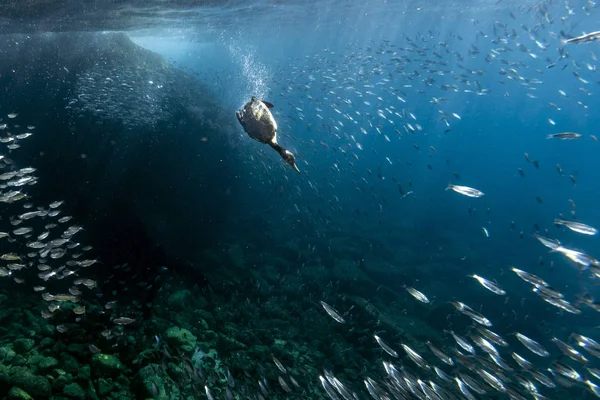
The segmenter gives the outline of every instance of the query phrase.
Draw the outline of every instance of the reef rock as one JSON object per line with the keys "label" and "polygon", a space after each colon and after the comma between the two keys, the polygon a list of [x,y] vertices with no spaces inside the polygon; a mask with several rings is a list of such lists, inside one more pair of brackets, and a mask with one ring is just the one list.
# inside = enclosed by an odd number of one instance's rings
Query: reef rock
{"label": "reef rock", "polygon": [[166,340],[169,345],[182,351],[188,353],[193,351],[196,346],[197,339],[189,330],[176,327],[172,327],[166,330]]}
{"label": "reef rock", "polygon": [[19,114],[12,122],[35,127],[32,138],[14,156],[15,163],[35,167],[39,178],[36,197],[38,202],[64,200],[67,212],[86,228],[88,237],[106,266],[127,263],[139,271],[155,271],[160,267],[188,269],[198,251],[198,243],[216,241],[223,223],[232,183],[220,177],[228,175],[232,153],[229,137],[239,129],[232,110],[226,110],[197,78],[169,63],[159,55],[137,45],[124,33],[75,32],[71,33],[18,34],[0,36],[0,102],[5,109]]}

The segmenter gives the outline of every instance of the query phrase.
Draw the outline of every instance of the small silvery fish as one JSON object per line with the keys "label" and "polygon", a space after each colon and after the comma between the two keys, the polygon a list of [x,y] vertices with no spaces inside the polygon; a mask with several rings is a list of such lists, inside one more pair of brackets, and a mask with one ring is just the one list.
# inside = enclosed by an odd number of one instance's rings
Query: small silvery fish
{"label": "small silvery fish", "polygon": [[14,261],[21,260],[21,258],[18,254],[14,253],[8,253],[7,254],[3,254],[1,257],[0,255],[0,259],[7,261]]}
{"label": "small silvery fish", "polygon": [[419,291],[411,287],[406,287],[405,285],[405,288],[414,298],[423,303],[428,304],[430,303],[429,299],[422,293]]}
{"label": "small silvery fish", "polygon": [[482,337],[476,335],[472,335],[470,336],[474,343],[485,352],[496,356],[499,357],[500,355],[496,348],[488,341]]}
{"label": "small silvery fish", "polygon": [[518,269],[514,267],[511,267],[511,270],[517,274],[521,279],[533,285],[548,286],[549,286],[544,280],[540,278],[535,275],[522,270]]}
{"label": "small silvery fish", "polygon": [[98,262],[98,260],[96,259],[92,260],[88,259],[84,260],[83,259],[80,263],[79,261],[79,266],[84,267],[88,267]]}
{"label": "small silvery fish", "polygon": [[287,393],[290,393],[292,390],[284,379],[283,377],[279,376],[278,379],[278,381],[283,390]]}
{"label": "small silvery fish", "polygon": [[398,358],[398,355],[396,351],[394,350],[388,345],[379,337],[376,335],[374,335],[374,337],[379,346],[387,353],[391,356],[395,358]]}
{"label": "small silvery fish", "polygon": [[476,198],[484,196],[484,193],[476,189],[470,187],[451,184],[448,184],[446,190],[452,190],[460,194],[470,197]]}
{"label": "small silvery fish", "polygon": [[323,301],[320,302],[320,303],[330,317],[331,317],[336,321],[340,323],[345,323],[345,321],[343,317],[332,307],[328,304]]}
{"label": "small silvery fish", "polygon": [[511,355],[512,357],[517,363],[521,368],[525,369],[529,369],[533,367],[533,365],[527,360],[518,354],[514,352]]}
{"label": "small silvery fish", "polygon": [[467,397],[467,399],[475,399],[475,398],[472,393],[468,390],[467,386],[460,378],[456,377],[454,379],[461,393]]}
{"label": "small silvery fish", "polygon": [[543,385],[549,388],[555,388],[556,386],[554,382],[548,377],[539,371],[534,369],[529,371],[530,372],[534,378],[536,380],[542,384]]}
{"label": "small silvery fish", "polygon": [[580,374],[575,370],[571,367],[564,364],[558,362],[554,362],[549,369],[552,373],[561,375],[575,381],[581,382],[582,378]]}
{"label": "small silvery fish", "polygon": [[442,370],[437,367],[437,366],[433,368],[437,376],[441,379],[445,381],[451,381],[451,377]]}
{"label": "small silvery fish", "polygon": [[474,347],[470,344],[463,338],[455,334],[453,331],[449,331],[449,332],[453,337],[457,344],[466,351],[472,354],[475,354],[475,351]]}
{"label": "small silvery fish", "polygon": [[562,225],[573,231],[581,234],[594,236],[598,234],[598,230],[595,228],[585,224],[577,222],[561,220],[562,219],[555,219],[554,224],[558,225]]}
{"label": "small silvery fish", "polygon": [[489,239],[490,238],[490,234],[487,228],[486,227],[482,227],[482,231],[485,237],[485,238]]}
{"label": "small silvery fish", "polygon": [[528,349],[535,354],[543,357],[547,357],[551,354],[545,349],[537,342],[524,335],[520,333],[516,333],[517,339]]}
{"label": "small silvery fish", "polygon": [[490,354],[488,353],[489,358],[498,366],[506,371],[513,371],[513,369],[500,357],[493,354]]}
{"label": "small silvery fish", "polygon": [[485,382],[498,391],[503,392],[507,392],[506,388],[501,380],[487,371],[483,369],[478,369],[476,372],[478,373],[480,377],[484,379]]}
{"label": "small silvery fish", "polygon": [[584,43],[589,43],[598,40],[600,40],[600,31],[596,31],[590,33],[564,40],[563,41],[564,44],[569,44],[573,43],[577,44]]}
{"label": "small silvery fish", "polygon": [[558,139],[567,140],[571,140],[580,138],[582,135],[577,133],[571,132],[565,132],[561,133],[551,134],[547,135],[547,139],[557,138]]}
{"label": "small silvery fish", "polygon": [[592,339],[588,337],[578,334],[572,333],[571,337],[575,339],[578,345],[585,348],[589,347],[600,350],[600,343],[599,343]]}
{"label": "small silvery fish", "polygon": [[30,174],[36,171],[36,169],[31,167],[27,167],[25,168],[21,168],[19,171],[20,174]]}
{"label": "small silvery fish", "polygon": [[569,345],[565,343],[555,337],[551,339],[557,346],[562,353],[568,357],[576,361],[586,364],[588,363],[588,360],[579,352]]}
{"label": "small silvery fish", "polygon": [[491,327],[492,323],[485,317],[481,314],[475,311],[467,305],[461,302],[456,301],[452,301],[451,304],[460,312],[465,315],[466,315],[476,322],[487,327]]}
{"label": "small silvery fish", "polygon": [[[323,376],[319,376],[319,378],[324,389],[328,394],[331,399],[335,399],[339,398],[335,389]],[[210,400],[213,400],[211,396]]]}
{"label": "small silvery fish", "polygon": [[532,236],[537,239],[539,241],[546,247],[552,249],[550,250],[555,250],[559,247],[561,246],[561,242],[557,240],[553,239],[546,238],[542,236],[535,234]]}
{"label": "small silvery fish", "polygon": [[205,392],[208,400],[214,400],[214,398],[211,391],[208,387],[209,386],[205,385]]}
{"label": "small silvery fish", "polygon": [[482,277],[475,274],[469,276],[477,280],[482,286],[490,291],[495,294],[500,295],[504,295],[507,293],[496,284]]}
{"label": "small silvery fish", "polygon": [[597,379],[600,379],[600,370],[593,368],[586,368],[589,373]]}
{"label": "small silvery fish", "polygon": [[133,323],[131,322],[135,322],[135,320],[127,317],[118,317],[120,318],[116,318],[112,321],[114,324],[121,325],[127,325]]}
{"label": "small silvery fish", "polygon": [[277,367],[282,373],[286,374],[287,372],[286,368],[283,365],[279,359],[273,355],[272,356],[273,361]]}
{"label": "small silvery fish", "polygon": [[416,364],[420,367],[425,369],[429,369],[429,367],[426,362],[418,353],[413,350],[408,346],[404,344],[402,344],[402,346],[409,357]]}
{"label": "small silvery fish", "polygon": [[583,382],[588,386],[588,387],[593,394],[597,397],[600,397],[600,387],[588,379]]}
{"label": "small silvery fish", "polygon": [[596,266],[600,266],[600,261],[589,255],[585,253],[575,250],[567,248],[563,246],[560,246],[555,249],[556,252],[560,252],[572,261],[585,267],[589,267],[592,265]]}
{"label": "small silvery fish", "polygon": [[425,344],[427,344],[429,348],[435,356],[439,358],[441,361],[450,366],[454,366],[454,362],[451,357],[447,355],[442,351],[436,347],[430,342],[429,341]]}
{"label": "small silvery fish", "polygon": [[479,385],[475,379],[463,373],[459,373],[459,376],[462,380],[467,386],[478,394],[482,395],[486,393],[486,390],[485,390]]}
{"label": "small silvery fish", "polygon": [[16,235],[24,235],[29,233],[34,229],[30,227],[23,227],[13,230],[13,233]]}
{"label": "small silvery fish", "polygon": [[39,211],[35,211],[33,212],[28,212],[20,215],[19,217],[21,220],[25,220],[33,218],[40,215]]}
{"label": "small silvery fish", "polygon": [[479,332],[479,333],[493,343],[503,347],[508,347],[509,345],[501,336],[497,334],[482,326],[479,325],[474,328]]}

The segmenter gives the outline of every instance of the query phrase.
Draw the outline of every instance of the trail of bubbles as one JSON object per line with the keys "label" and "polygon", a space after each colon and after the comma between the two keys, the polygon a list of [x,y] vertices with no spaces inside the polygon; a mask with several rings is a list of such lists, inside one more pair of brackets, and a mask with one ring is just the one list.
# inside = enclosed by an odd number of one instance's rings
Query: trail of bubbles
{"label": "trail of bubbles", "polygon": [[240,87],[234,96],[239,105],[244,104],[252,95],[262,99],[268,98],[269,92],[269,86],[272,78],[271,73],[266,65],[257,60],[255,49],[249,46],[246,46],[242,35],[238,33],[237,37],[229,37],[227,42],[223,43],[230,53],[232,58],[239,64],[241,73],[241,83]]}

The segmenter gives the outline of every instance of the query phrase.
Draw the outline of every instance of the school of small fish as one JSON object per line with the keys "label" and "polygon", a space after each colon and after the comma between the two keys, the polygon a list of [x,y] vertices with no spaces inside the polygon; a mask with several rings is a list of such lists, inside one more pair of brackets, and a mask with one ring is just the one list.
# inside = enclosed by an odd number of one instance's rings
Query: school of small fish
{"label": "school of small fish", "polygon": [[[6,123],[1,116],[2,128],[0,142],[6,144],[7,150],[0,158],[0,200],[4,205],[5,214],[12,215],[5,220],[0,235],[2,251],[0,255],[0,277],[12,280],[19,285],[32,285],[33,292],[38,293],[46,306],[41,312],[41,318],[51,320],[61,313],[56,329],[60,333],[64,333],[86,319],[86,306],[81,304],[83,296],[87,296],[87,302],[102,300],[102,293],[98,291],[99,284],[88,267],[100,262],[97,258],[90,258],[92,246],[84,245],[77,240],[77,234],[83,230],[82,226],[71,223],[72,216],[62,215],[63,200],[57,200],[47,204],[38,204],[28,194],[28,188],[37,183],[36,169],[31,167],[18,168],[9,156],[22,146],[26,146],[26,141],[35,136],[36,126],[21,126],[18,122],[18,113],[8,113]],[[106,338],[117,338],[123,334],[122,326],[132,324],[136,320],[127,316],[117,316],[113,321],[116,327],[108,326],[102,334]],[[68,286],[67,292],[57,292],[63,289]]]}
{"label": "school of small fish", "polygon": [[[579,36],[562,29],[574,14],[598,15],[595,2],[587,1],[577,10],[564,1],[564,8],[550,2],[542,2],[520,11],[539,20],[534,27],[512,24],[518,18],[511,12],[507,21],[496,20],[488,30],[479,30],[475,39],[479,44],[470,44],[465,54],[453,50],[450,41],[440,41],[432,31],[414,37],[404,36],[405,44],[386,42],[369,49],[370,54],[355,54],[347,64],[358,63],[365,68],[374,62],[377,80],[348,71],[341,73],[331,68],[311,74],[306,84],[308,101],[318,104],[315,118],[307,110],[315,106],[293,105],[298,112],[294,119],[323,121],[319,130],[348,141],[337,148],[341,153],[358,161],[370,134],[388,142],[407,139],[429,129],[408,106],[415,93],[432,96],[431,103],[439,107],[441,130],[450,135],[455,124],[468,118],[442,106],[447,102],[432,89],[484,96],[489,94],[481,77],[491,72],[467,68],[467,59],[483,57],[492,70],[498,64],[501,82],[507,86],[517,83],[528,98],[538,99],[536,92],[545,71],[554,69],[569,70],[580,85],[579,89],[590,101],[570,99],[585,110],[592,107],[591,91],[597,65],[596,47],[590,47],[586,58],[571,57],[572,46],[600,41],[600,32],[585,33]],[[483,276],[475,271],[464,271],[473,281],[462,281],[464,286],[455,296],[442,340],[418,341],[413,331],[405,338],[402,333],[373,328],[372,341],[381,351],[381,378],[363,376],[363,388],[355,382],[341,383],[330,370],[325,370],[319,378],[325,392],[331,400],[363,398],[357,394],[365,390],[375,400],[398,399],[425,399],[429,400],[498,398],[521,399],[567,398],[564,389],[581,394],[582,398],[600,397],[600,346],[597,341],[598,332],[579,333],[572,321],[571,335],[541,336],[538,329],[532,329],[536,336],[512,330],[487,318],[480,305],[461,302],[462,297],[469,298],[478,284],[484,291],[503,298],[525,295],[504,290],[503,283],[509,284],[509,277],[500,271],[492,276]],[[600,260],[578,247],[576,235],[564,244],[548,231],[536,227],[531,235],[519,234],[522,239],[536,240],[549,250],[550,266],[557,264],[559,255],[580,274],[583,287],[577,297],[562,292],[541,277],[529,272],[527,265],[507,265],[503,268],[510,271],[527,284],[522,288],[538,296],[540,300],[555,308],[557,317],[576,322],[569,315],[596,318],[593,312],[600,312],[600,303],[594,299],[594,279],[600,278]],[[547,119],[551,127],[537,137],[561,141],[590,140],[590,145],[598,141],[594,131],[583,133],[556,130],[558,116],[563,107],[549,99],[548,105],[553,115]],[[566,232],[592,237],[598,236],[598,228],[578,220],[574,201],[569,198],[570,216],[560,214],[552,221],[545,221]],[[468,186],[452,182],[445,189],[478,201],[494,183],[482,181]],[[436,306],[435,296],[414,288],[410,282],[403,286],[410,296],[406,300],[422,303],[415,310]],[[342,304],[321,302],[326,313],[337,322],[343,316],[346,329],[354,329],[351,316],[335,310]],[[461,329],[453,327],[451,314],[460,314],[472,323]],[[311,96],[318,81],[332,85],[318,99]],[[532,62],[510,61],[512,52],[526,53]],[[356,105],[357,98],[373,112],[351,111]],[[324,107],[330,107],[341,119],[326,118]],[[539,170],[542,164],[525,153],[525,160]],[[485,239],[491,239],[490,225],[481,228]],[[378,165],[377,176],[385,180],[383,164]],[[396,162],[391,153],[384,156],[390,166]],[[400,183],[392,177],[401,195],[405,193]],[[521,178],[527,177],[524,168],[517,168]],[[456,83],[448,84],[442,79],[450,76]],[[556,164],[560,177],[565,176],[561,165]],[[568,98],[566,90],[559,90],[559,97]],[[528,315],[529,323],[535,324],[536,315]],[[452,43],[463,41],[463,37],[453,36]],[[315,130],[315,125],[307,122],[307,130]],[[433,158],[437,150],[431,148],[428,157]],[[570,175],[573,188],[577,183],[575,176]],[[381,198],[380,210],[388,202]],[[483,51],[484,42],[492,47]],[[358,124],[366,118],[368,126]],[[396,138],[389,135],[391,130],[396,131]],[[357,182],[358,191],[366,190]],[[455,172],[453,182],[461,177]],[[337,163],[332,170],[340,171]],[[514,220],[509,229],[515,230]]]}

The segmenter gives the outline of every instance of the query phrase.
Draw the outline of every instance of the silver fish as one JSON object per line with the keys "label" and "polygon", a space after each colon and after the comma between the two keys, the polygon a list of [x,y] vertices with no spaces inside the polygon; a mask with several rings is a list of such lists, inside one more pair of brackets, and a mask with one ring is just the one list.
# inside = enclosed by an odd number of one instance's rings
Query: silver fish
{"label": "silver fish", "polygon": [[474,347],[463,338],[457,335],[452,331],[448,331],[453,337],[457,344],[466,351],[472,354],[475,354],[475,350]]}
{"label": "silver fish", "polygon": [[517,339],[528,349],[535,354],[543,357],[547,357],[551,354],[545,349],[539,343],[520,333],[516,333]]}
{"label": "silver fish", "polygon": [[485,382],[498,391],[502,392],[506,392],[506,387],[505,387],[503,382],[497,377],[493,375],[489,372],[483,369],[478,369],[476,372],[478,373],[480,377],[484,379]]}
{"label": "silver fish", "polygon": [[560,245],[561,247],[561,242],[557,240],[553,239],[550,239],[533,233],[533,237],[540,241],[543,245],[552,250],[556,250]]}
{"label": "silver fish", "polygon": [[600,261],[591,256],[587,254],[573,249],[567,248],[563,246],[560,246],[553,250],[564,255],[572,261],[587,268],[592,265],[596,266],[600,266]]}
{"label": "silver fish", "polygon": [[476,189],[470,187],[451,184],[448,184],[446,190],[452,190],[460,194],[464,195],[468,197],[477,198],[481,197],[485,195],[484,193]]}
{"label": "silver fish", "polygon": [[471,335],[471,338],[475,344],[479,347],[485,352],[489,354],[492,354],[498,357],[500,356],[498,351],[497,350],[490,342],[483,338],[475,335]]}
{"label": "silver fish", "polygon": [[429,369],[430,368],[426,361],[418,353],[413,350],[408,346],[404,344],[402,344],[402,346],[409,357],[416,364],[420,367],[425,369]]}
{"label": "silver fish", "polygon": [[573,231],[581,234],[593,236],[598,234],[598,230],[593,227],[579,222],[567,221],[559,219],[555,219],[554,224],[558,225],[562,225]]}
{"label": "silver fish", "polygon": [[426,344],[427,344],[429,348],[436,357],[438,357],[441,361],[450,366],[454,366],[454,362],[452,358],[436,347],[430,342],[428,340]]}
{"label": "silver fish", "polygon": [[518,354],[514,352],[511,355],[513,359],[518,363],[521,368],[526,369],[531,369],[533,366],[530,362]]}
{"label": "silver fish", "polygon": [[533,285],[549,286],[544,280],[532,274],[514,267],[511,267],[511,270],[517,274],[520,278],[529,283]]}
{"label": "silver fish", "polygon": [[345,321],[343,317],[331,306],[323,301],[320,302],[320,303],[330,317],[331,317],[336,321],[340,323],[345,323]]}
{"label": "silver fish", "polygon": [[504,347],[508,347],[509,345],[501,336],[496,333],[491,331],[483,326],[477,325],[475,328],[480,334],[491,342],[497,345]]}
{"label": "silver fish", "polygon": [[379,337],[376,335],[374,335],[374,337],[379,346],[387,353],[391,356],[397,358],[398,358],[398,353],[394,350],[388,345]]}
{"label": "silver fish", "polygon": [[583,35],[564,40],[563,41],[564,44],[569,44],[576,43],[574,44],[587,43],[593,42],[599,40],[600,40],[600,31],[590,32],[592,33],[583,34]]}
{"label": "silver fish", "polygon": [[555,337],[551,339],[557,346],[562,353],[568,357],[576,361],[586,364],[588,363],[588,360],[579,352],[569,345],[559,340],[559,339]]}
{"label": "silver fish", "polygon": [[429,299],[421,292],[411,287],[406,287],[405,285],[405,289],[416,299],[423,303],[428,304],[430,303]]}
{"label": "silver fish", "polygon": [[460,378],[456,377],[454,379],[461,393],[469,400],[475,400],[475,398],[471,392],[469,391],[467,386]]}
{"label": "silver fish", "polygon": [[547,135],[547,139],[558,138],[558,139],[567,140],[572,140],[576,139],[581,138],[582,135],[577,133],[571,132],[561,132],[563,133],[559,133],[551,134]]}
{"label": "silver fish", "polygon": [[496,284],[482,277],[475,274],[474,274],[469,277],[471,277],[477,280],[482,286],[490,291],[495,294],[500,295],[504,295],[507,293]]}
{"label": "silver fish", "polygon": [[22,227],[14,230],[13,229],[13,234],[18,235],[24,235],[29,233],[34,229],[30,227]]}

